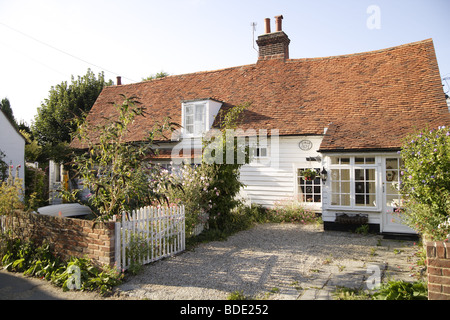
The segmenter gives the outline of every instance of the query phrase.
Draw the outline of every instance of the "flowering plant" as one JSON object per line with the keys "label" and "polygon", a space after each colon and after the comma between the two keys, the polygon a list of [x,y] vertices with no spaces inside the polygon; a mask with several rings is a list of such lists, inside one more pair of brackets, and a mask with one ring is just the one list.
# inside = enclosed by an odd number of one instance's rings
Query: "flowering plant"
{"label": "flowering plant", "polygon": [[25,209],[22,201],[23,195],[23,186],[22,188],[23,181],[18,174],[18,170],[20,167],[20,165],[16,167],[15,176],[13,176],[13,171],[14,167],[11,164],[8,177],[5,182],[0,181],[0,215],[8,215],[13,214],[16,209]]}
{"label": "flowering plant", "polygon": [[443,126],[434,130],[426,129],[407,137],[400,152],[404,163],[404,169],[400,172],[402,181],[400,190],[404,198],[405,212],[404,218],[406,223],[418,232],[429,236],[437,240],[443,240],[448,234],[443,228],[439,228],[439,225],[443,226],[449,217],[450,213],[450,128]]}
{"label": "flowering plant", "polygon": [[314,169],[306,169],[302,171],[302,174],[306,181],[307,180],[314,180],[317,174],[317,171]]}
{"label": "flowering plant", "polygon": [[220,195],[220,191],[216,187],[212,186],[212,178],[207,171],[207,167],[199,165],[193,166],[189,164],[184,164],[170,172],[167,170],[161,170],[159,178],[162,181],[172,180],[174,184],[170,185],[166,188],[163,184],[159,184],[161,193],[162,191],[167,195],[170,205],[184,205],[186,217],[186,233],[190,234],[195,227],[199,225],[207,225],[209,218],[209,214],[213,208],[217,207],[217,199]]}

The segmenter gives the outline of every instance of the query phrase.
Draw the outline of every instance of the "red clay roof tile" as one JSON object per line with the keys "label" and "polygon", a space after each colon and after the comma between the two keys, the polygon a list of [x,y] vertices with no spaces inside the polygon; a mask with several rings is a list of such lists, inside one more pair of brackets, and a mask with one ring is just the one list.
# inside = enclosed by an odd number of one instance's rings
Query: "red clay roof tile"
{"label": "red clay roof tile", "polygon": [[[232,106],[250,102],[252,107],[245,111],[243,129],[279,129],[280,135],[322,135],[325,128],[329,128],[320,147],[320,151],[347,150],[388,149],[401,147],[401,137],[413,130],[424,126],[450,125],[450,117],[443,92],[432,39],[376,51],[323,58],[261,60],[254,64],[218,70],[172,76],[133,84],[105,87],[86,119],[95,125],[103,122],[105,117],[115,116],[115,108],[111,103],[122,103],[120,95],[136,96],[147,109],[149,116],[136,120],[130,130],[129,141],[143,140],[156,121],[161,121],[168,116],[181,125],[181,101],[203,98],[211,98]],[[74,141],[71,146],[80,147],[78,142]]]}

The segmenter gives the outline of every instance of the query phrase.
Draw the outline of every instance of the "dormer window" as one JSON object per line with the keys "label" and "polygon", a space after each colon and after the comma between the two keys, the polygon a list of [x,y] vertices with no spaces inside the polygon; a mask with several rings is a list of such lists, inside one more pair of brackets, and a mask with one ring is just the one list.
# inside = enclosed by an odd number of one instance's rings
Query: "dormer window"
{"label": "dormer window", "polygon": [[184,122],[185,133],[189,135],[194,135],[196,136],[201,134],[206,131],[206,103],[190,103],[185,105],[185,124]]}
{"label": "dormer window", "polygon": [[215,116],[217,115],[222,103],[211,99],[206,99],[202,100],[196,100],[186,101],[182,103],[182,107],[183,135],[186,137],[199,137],[210,129],[214,121]]}

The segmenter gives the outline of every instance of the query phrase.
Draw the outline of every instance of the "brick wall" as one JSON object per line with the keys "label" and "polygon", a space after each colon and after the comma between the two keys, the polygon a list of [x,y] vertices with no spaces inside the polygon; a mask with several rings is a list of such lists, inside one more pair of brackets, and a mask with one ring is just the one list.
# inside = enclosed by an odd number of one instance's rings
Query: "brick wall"
{"label": "brick wall", "polygon": [[9,229],[11,226],[15,234],[19,235],[24,239],[31,239],[37,242],[43,241],[48,241],[53,245],[55,252],[64,259],[72,257],[77,257],[82,258],[87,257],[102,264],[106,264],[113,265],[115,256],[115,226],[114,222],[100,222],[94,223],[93,221],[78,219],[48,216],[31,213],[17,213],[12,217],[8,217],[7,224]]}
{"label": "brick wall", "polygon": [[259,49],[259,60],[280,59],[289,59],[289,46],[290,40],[287,35],[283,32],[277,32],[275,33],[265,34],[258,37],[257,42]]}
{"label": "brick wall", "polygon": [[450,244],[447,242],[426,242],[427,260],[428,286],[428,300],[450,300]]}

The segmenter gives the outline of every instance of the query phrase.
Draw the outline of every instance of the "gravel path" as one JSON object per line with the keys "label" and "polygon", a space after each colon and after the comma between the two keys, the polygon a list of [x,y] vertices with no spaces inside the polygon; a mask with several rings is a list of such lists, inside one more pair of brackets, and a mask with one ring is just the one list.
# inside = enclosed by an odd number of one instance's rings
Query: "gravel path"
{"label": "gravel path", "polygon": [[378,268],[383,276],[413,280],[410,275],[419,270],[415,265],[417,246],[411,241],[386,240],[380,235],[361,235],[345,232],[323,231],[322,226],[291,224],[260,224],[249,230],[238,233],[225,241],[202,244],[191,251],[147,265],[140,274],[131,278],[119,287],[122,298],[161,300],[206,300],[225,299],[233,292],[242,292],[245,296],[258,299],[331,299],[331,292],[338,286],[353,288],[360,288],[365,285],[365,280],[372,274],[367,271],[369,266]]}

